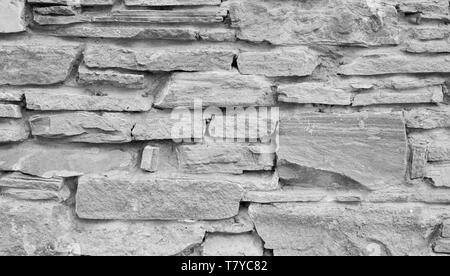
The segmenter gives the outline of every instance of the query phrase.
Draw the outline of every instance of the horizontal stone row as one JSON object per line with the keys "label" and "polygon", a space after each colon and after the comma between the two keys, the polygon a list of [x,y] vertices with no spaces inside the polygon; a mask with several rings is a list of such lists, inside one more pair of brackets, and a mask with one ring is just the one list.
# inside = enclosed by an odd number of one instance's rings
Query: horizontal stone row
{"label": "horizontal stone row", "polygon": [[[138,221],[133,222],[115,221],[93,222],[77,218],[70,207],[52,202],[40,202],[18,201],[0,197],[0,230],[5,234],[0,237],[0,255],[89,255],[93,256],[146,255],[164,256],[189,254],[190,249],[196,247],[204,247],[205,254],[213,254],[215,249],[220,251],[220,247],[210,247],[220,242],[221,235],[229,235],[233,239],[244,242],[241,246],[249,248],[256,254],[262,252],[262,242],[256,243],[255,238],[249,239],[248,235],[253,229],[253,224],[248,215],[246,209],[241,209],[238,215],[231,219],[212,221],[186,222]],[[18,222],[23,223],[25,227],[15,227]],[[201,245],[206,236],[207,244]]]}

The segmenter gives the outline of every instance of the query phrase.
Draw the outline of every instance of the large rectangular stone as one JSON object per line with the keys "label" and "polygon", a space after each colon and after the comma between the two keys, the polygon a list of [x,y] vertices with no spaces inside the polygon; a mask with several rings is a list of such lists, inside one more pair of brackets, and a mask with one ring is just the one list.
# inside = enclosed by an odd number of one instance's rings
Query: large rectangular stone
{"label": "large rectangular stone", "polygon": [[0,146],[0,156],[2,156],[0,163],[0,171],[14,171],[36,176],[47,178],[58,177],[72,177],[90,173],[94,173],[106,172],[112,170],[117,170],[128,169],[132,167],[135,156],[131,153],[121,150],[105,148],[97,148],[71,145],[70,147],[56,144],[49,146],[29,142],[16,145],[6,146]]}
{"label": "large rectangular stone", "polygon": [[67,45],[33,45],[25,43],[6,44],[2,43],[0,46],[0,64],[3,64],[0,68],[0,85],[23,85],[30,84],[45,85],[59,83],[65,81],[72,69],[74,63],[80,52],[79,46]]}
{"label": "large rectangular stone", "polygon": [[145,220],[153,219],[164,220],[184,220],[188,219],[195,220],[213,220],[229,218],[238,214],[240,201],[242,197],[243,191],[239,185],[225,182],[215,179],[200,181],[191,176],[169,176],[150,174],[123,174],[119,172],[102,175],[89,175],[80,177],[76,199],[76,209],[78,217],[88,219],[112,219]]}
{"label": "large rectangular stone", "polygon": [[277,45],[322,44],[368,46],[397,44],[399,36],[398,19],[397,12],[394,6],[381,5],[380,1],[350,0],[344,0],[330,1],[326,0],[312,1],[301,1],[289,0],[285,1],[269,0],[265,1],[255,0],[231,0],[230,5],[230,14],[233,25],[238,28],[238,38],[254,42],[261,42],[265,41]]}
{"label": "large rectangular stone", "polygon": [[131,96],[125,97],[108,96],[104,95],[100,96],[96,96],[77,92],[71,93],[71,91],[65,88],[49,88],[45,89],[37,88],[29,88],[21,90],[25,96],[26,108],[30,110],[45,111],[110,111],[117,112],[121,111],[126,112],[141,112],[151,110],[153,101],[152,97]]}
{"label": "large rectangular stone", "polygon": [[25,122],[19,120],[5,119],[1,119],[0,117],[0,143],[17,142],[25,140],[29,137],[29,131],[25,123]]}
{"label": "large rectangular stone", "polygon": [[194,108],[194,100],[201,100],[204,106],[226,107],[249,106],[271,106],[275,105],[275,92],[272,90],[271,83],[263,77],[257,76],[245,76],[235,72],[203,72],[199,73],[174,73],[163,89],[155,98],[155,106],[162,108],[189,107]]}
{"label": "large rectangular stone", "polygon": [[382,53],[371,53],[358,57],[354,58],[349,62],[341,66],[338,73],[342,75],[373,75],[396,74],[436,73],[450,73],[450,55],[430,56],[411,55],[394,52],[391,53],[387,52]]}
{"label": "large rectangular stone", "polygon": [[89,45],[85,53],[85,62],[88,67],[109,68],[122,68],[141,71],[200,71],[223,70],[230,70],[232,65],[233,57],[238,53],[231,48],[223,47],[197,46],[175,46],[157,47],[135,48],[123,48],[105,45]]}
{"label": "large rectangular stone", "polygon": [[433,255],[430,241],[434,236],[434,232],[442,223],[442,218],[450,216],[450,208],[446,206],[425,206],[421,204],[371,204],[351,205],[328,203],[294,203],[290,204],[275,204],[269,205],[251,204],[248,212],[255,223],[257,232],[265,242],[265,247],[276,251],[283,250],[292,250],[297,255],[338,255],[349,256],[372,255],[392,255],[396,256],[409,255]]}
{"label": "large rectangular stone", "polygon": [[24,20],[25,4],[25,0],[2,0],[0,3],[0,33],[14,33],[21,32],[26,30],[26,24]]}
{"label": "large rectangular stone", "polygon": [[264,75],[269,77],[284,76],[310,76],[320,63],[319,58],[317,53],[305,47],[289,47],[287,48],[282,48],[266,52],[244,52],[240,54],[237,59],[239,71],[243,74],[256,75]]}
{"label": "large rectangular stone", "polygon": [[177,147],[177,153],[179,165],[181,170],[187,173],[226,173],[241,174],[245,171],[258,171],[271,170],[275,164],[275,154],[270,145],[253,144],[221,143],[215,144],[182,145]]}
{"label": "large rectangular stone", "polygon": [[286,111],[281,113],[279,147],[278,154],[280,174],[280,178],[287,180],[294,185],[306,185],[315,187],[324,186],[329,188],[358,189],[376,190],[401,184],[405,180],[407,164],[407,146],[405,126],[400,113],[367,113],[367,112],[347,114],[332,113],[328,114],[320,113],[298,113]]}
{"label": "large rectangular stone", "polygon": [[124,143],[132,141],[131,132],[135,122],[133,115],[110,113],[104,113],[98,116],[96,113],[82,112],[77,112],[73,113],[63,113],[52,115],[35,115],[29,118],[29,122],[31,129],[32,136],[47,138],[57,138],[72,142],[103,143]]}

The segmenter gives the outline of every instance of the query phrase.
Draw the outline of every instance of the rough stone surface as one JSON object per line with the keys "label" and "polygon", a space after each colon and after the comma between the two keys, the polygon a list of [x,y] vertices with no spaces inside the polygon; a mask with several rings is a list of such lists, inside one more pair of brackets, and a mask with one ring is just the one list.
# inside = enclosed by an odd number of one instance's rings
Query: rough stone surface
{"label": "rough stone surface", "polygon": [[0,68],[0,84],[21,85],[31,84],[42,85],[52,84],[64,82],[68,76],[77,57],[80,51],[78,46],[60,45],[55,46],[29,45],[23,43],[19,44],[2,44],[0,46],[0,64],[3,64]]}
{"label": "rough stone surface", "polygon": [[288,250],[295,251],[295,255],[432,255],[432,247],[430,240],[436,227],[442,222],[442,218],[449,215],[450,209],[443,207],[416,205],[412,204],[395,206],[391,204],[385,205],[364,204],[360,206],[323,204],[291,203],[293,204],[284,204],[266,205],[252,204],[249,211],[251,218],[255,221],[257,231],[265,242],[265,247],[278,250]]}
{"label": "rough stone surface", "polygon": [[322,0],[313,2],[307,1],[296,1],[290,0],[281,2],[276,0],[265,1],[251,0],[247,1],[231,0],[230,5],[230,11],[233,25],[239,28],[238,37],[244,40],[259,42],[267,41],[277,45],[285,45],[315,43],[338,45],[390,45],[398,43],[399,30],[397,24],[397,20],[395,7],[381,5],[380,1],[348,0],[331,1]]}
{"label": "rough stone surface", "polygon": [[20,106],[16,105],[8,104],[1,104],[0,102],[0,118],[22,118],[22,114]]}
{"label": "rough stone surface", "polygon": [[141,169],[151,172],[155,172],[158,170],[159,156],[159,148],[148,146],[147,145],[144,149],[142,154]]}
{"label": "rough stone surface", "polygon": [[236,184],[227,183],[220,180],[210,179],[212,180],[199,181],[192,177],[186,176],[153,176],[148,174],[138,175],[112,173],[104,175],[88,175],[80,178],[77,195],[77,215],[82,218],[91,219],[118,219],[141,220],[155,219],[162,220],[181,220],[185,219],[200,220],[213,220],[230,218],[238,214],[239,208],[239,202],[242,196],[242,189]]}
{"label": "rough stone surface", "polygon": [[99,96],[95,96],[87,94],[74,93],[70,93],[61,88],[51,89],[30,88],[23,91],[26,102],[26,108],[31,110],[46,111],[127,111],[132,112],[149,111],[152,107],[153,99],[138,96],[132,97]]}
{"label": "rough stone surface", "polygon": [[74,142],[105,143],[122,143],[132,141],[131,132],[134,124],[132,119],[126,115],[111,113],[105,113],[101,115],[85,112],[79,112],[77,113],[63,113],[55,115],[38,115],[32,116],[29,120],[32,135],[45,138],[58,138]]}
{"label": "rough stone surface", "polygon": [[441,103],[444,101],[444,97],[443,93],[442,86],[432,86],[423,88],[407,90],[405,91],[379,90],[375,92],[363,93],[358,94],[354,97],[353,102],[353,106],[383,105],[384,104],[416,104],[425,103]]}
{"label": "rough stone surface", "polygon": [[2,158],[0,162],[0,171],[17,171],[32,175],[46,178],[59,177],[70,177],[97,172],[104,172],[112,170],[130,168],[133,160],[133,155],[121,150],[109,150],[97,148],[87,148],[81,147],[79,148],[59,146],[54,145],[50,147],[32,143],[24,143],[24,144],[9,146],[1,146],[0,151]]}
{"label": "rough stone surface", "polygon": [[140,49],[129,49],[110,46],[98,46],[90,45],[85,52],[85,62],[88,67],[109,68],[122,68],[141,71],[199,71],[222,70],[230,70],[233,61],[233,57],[237,54],[235,50],[229,48],[219,47],[166,47],[153,49],[148,47]]}
{"label": "rough stone surface", "polygon": [[[280,177],[295,183],[305,184],[310,181],[319,180],[323,186],[326,182],[337,183],[342,187],[375,190],[388,186],[397,185],[405,179],[407,163],[407,145],[404,124],[399,113],[387,114],[368,113],[354,114],[336,114],[304,113],[293,115],[288,112],[281,115],[280,126],[280,148],[278,152],[279,167],[283,167],[280,171]],[[324,172],[323,176],[318,175],[318,171]]]}
{"label": "rough stone surface", "polygon": [[425,56],[418,56],[395,53],[373,53],[364,55],[353,60],[351,62],[340,67],[339,73],[343,75],[374,75],[395,74],[434,73],[450,73],[450,56],[446,55],[429,57]]}
{"label": "rough stone surface", "polygon": [[201,100],[204,106],[228,107],[243,106],[271,106],[275,104],[275,96],[269,81],[260,76],[243,76],[236,72],[206,72],[204,73],[177,73],[173,74],[169,81],[156,98],[155,105],[161,108],[190,107],[194,107],[194,99]]}
{"label": "rough stone surface", "polygon": [[450,254],[450,239],[441,239],[437,241],[434,247],[434,251],[437,253]]}
{"label": "rough stone surface", "polygon": [[332,88],[320,83],[302,83],[298,84],[288,85],[279,86],[277,90],[278,96],[278,101],[282,102],[291,103],[307,104],[311,103],[333,105],[350,105],[352,102],[352,95],[344,90],[340,89]]}
{"label": "rough stone surface", "polygon": [[263,256],[263,245],[261,239],[257,235],[250,233],[246,234],[233,235],[215,234],[211,234],[207,236],[205,241],[203,245],[203,255],[206,256]]}
{"label": "rough stone surface", "polygon": [[29,132],[27,126],[22,122],[17,120],[1,119],[0,120],[0,143],[15,142],[17,142],[22,141],[27,139],[29,135]]}
{"label": "rough stone surface", "polygon": [[450,238],[450,219],[445,221],[444,222],[442,232],[442,236],[446,238]]}
{"label": "rough stone surface", "polygon": [[24,20],[25,0],[3,0],[0,4],[0,33],[14,33],[21,32],[26,30],[26,26]]}
{"label": "rough stone surface", "polygon": [[178,254],[190,247],[201,243],[205,233],[204,229],[200,223],[166,222],[151,221],[139,222],[122,222],[118,221],[100,222],[81,220],[75,217],[71,209],[63,205],[50,202],[37,202],[17,201],[4,198],[0,198],[0,230],[5,234],[0,236],[0,255],[91,255],[96,256],[109,255],[173,255]]}
{"label": "rough stone surface", "polygon": [[177,152],[180,169],[186,172],[193,173],[226,173],[239,174],[245,171],[258,171],[271,170],[274,165],[275,154],[267,146],[261,145],[242,145],[231,143],[233,144],[209,144],[187,145],[177,147]]}
{"label": "rough stone surface", "polygon": [[434,186],[439,187],[443,187],[450,188],[450,164],[429,164],[426,169],[425,177],[432,179],[433,181]]}
{"label": "rough stone surface", "polygon": [[279,50],[268,52],[245,52],[238,55],[238,66],[239,70],[242,74],[257,75],[264,75],[269,77],[284,76],[307,76],[312,74],[312,73],[319,64],[318,55],[311,50],[301,47],[299,48],[294,47],[290,48],[283,48]]}
{"label": "rough stone surface", "polygon": [[86,68],[79,68],[79,82],[84,85],[106,85],[125,88],[136,89],[143,89],[145,86],[145,76],[142,74],[134,74],[117,72],[112,70],[98,71],[94,70],[90,70]]}
{"label": "rough stone surface", "polygon": [[410,128],[421,129],[429,129],[450,127],[450,107],[446,106],[442,106],[438,107],[433,107],[417,109],[410,110],[405,112],[406,125]]}

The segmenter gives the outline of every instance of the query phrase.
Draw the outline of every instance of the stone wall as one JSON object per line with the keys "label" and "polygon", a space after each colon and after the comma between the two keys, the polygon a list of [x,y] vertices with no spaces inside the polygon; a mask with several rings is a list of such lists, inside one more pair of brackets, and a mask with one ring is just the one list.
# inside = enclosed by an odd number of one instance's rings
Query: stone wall
{"label": "stone wall", "polygon": [[[0,255],[431,255],[450,254],[450,54],[450,17],[449,0],[0,0]],[[204,108],[213,107],[219,112],[238,107],[254,110],[239,131],[211,114],[192,115],[184,122],[197,121],[192,130],[174,135],[173,129],[182,117],[173,116],[177,110],[193,110],[201,99]],[[248,137],[250,119],[260,120],[267,109],[276,115],[268,120],[269,126],[254,139]],[[238,115],[226,113],[226,117],[237,119]]]}

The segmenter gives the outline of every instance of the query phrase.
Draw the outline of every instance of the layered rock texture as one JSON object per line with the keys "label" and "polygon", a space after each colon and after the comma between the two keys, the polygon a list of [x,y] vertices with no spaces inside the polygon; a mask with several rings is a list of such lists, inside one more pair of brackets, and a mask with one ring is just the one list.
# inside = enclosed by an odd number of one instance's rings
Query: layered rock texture
{"label": "layered rock texture", "polygon": [[0,255],[202,255],[206,256],[329,255],[449,255],[450,250],[450,8],[447,0],[13,0],[0,0]]}

